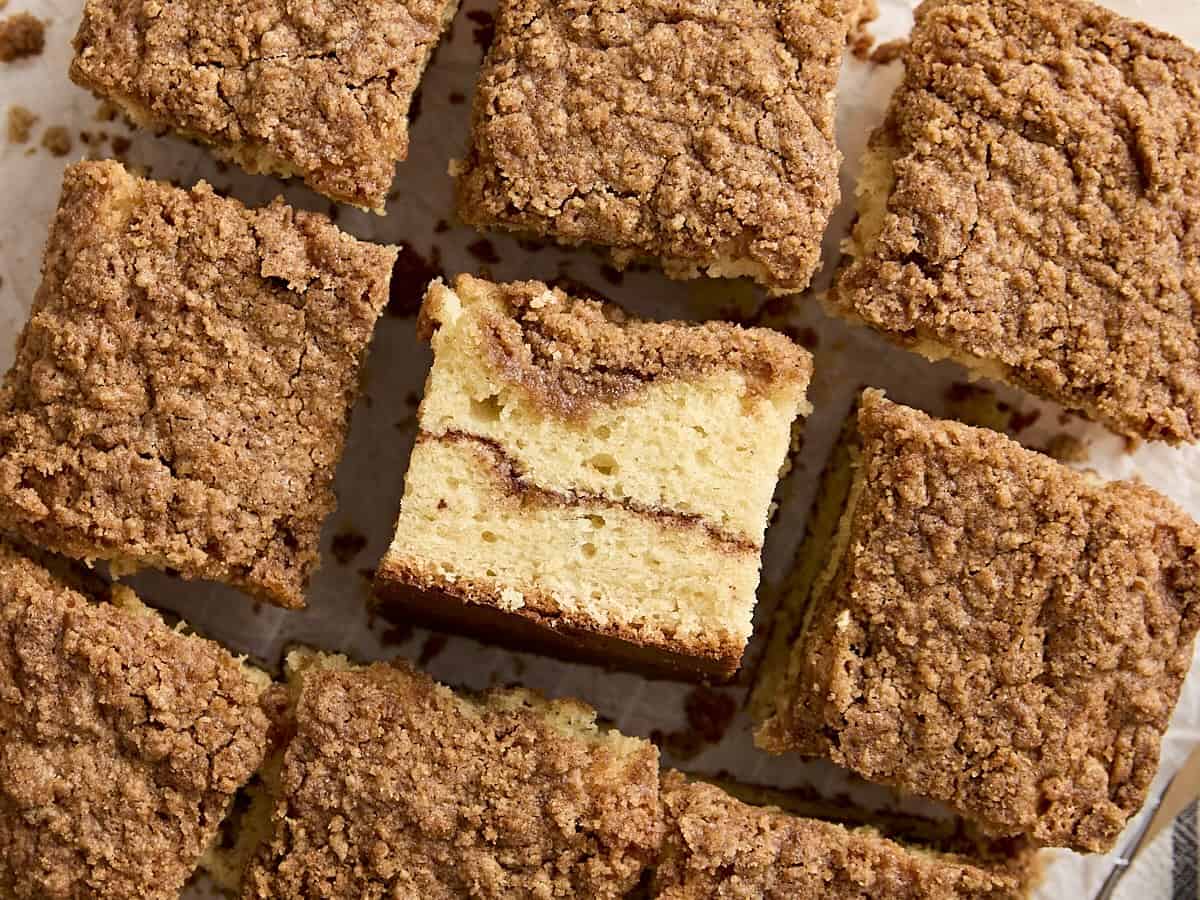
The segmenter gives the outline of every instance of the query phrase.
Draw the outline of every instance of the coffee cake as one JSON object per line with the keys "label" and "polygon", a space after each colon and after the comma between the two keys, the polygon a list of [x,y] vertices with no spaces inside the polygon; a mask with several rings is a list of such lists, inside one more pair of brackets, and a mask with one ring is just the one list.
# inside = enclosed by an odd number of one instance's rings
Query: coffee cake
{"label": "coffee cake", "polygon": [[386,299],[395,250],[360,242],[338,231],[324,216],[294,211],[281,201],[257,211],[219,197],[204,183],[189,191],[133,177],[114,161],[68,168],[43,265],[43,280],[0,394],[0,525],[39,545],[77,558],[111,560],[125,570],[146,566],[227,582],[284,607],[303,607],[303,588],[318,559],[319,528],[336,503],[331,485],[357,388],[359,364]]}
{"label": "coffee cake", "polygon": [[212,146],[217,155],[251,172],[302,178],[311,188],[338,201],[382,211],[394,178],[395,164],[408,156],[408,109],[430,57],[458,7],[458,0],[376,0],[370,3],[336,0],[299,4],[275,0],[235,5],[217,0],[149,0],[88,0],[75,42],[76,55],[70,71],[72,80],[113,104],[141,127],[173,131]]}
{"label": "coffee cake", "polygon": [[802,551],[827,561],[823,570],[785,603],[780,622],[787,639],[773,642],[753,709],[763,718],[755,739],[764,750],[823,756],[871,780],[944,802],[993,836],[1026,834],[1040,844],[1098,852],[1111,848],[1127,819],[1141,807],[1157,767],[1160,743],[1191,661],[1193,640],[1200,622],[1200,528],[1169,501],[1136,482],[1101,483],[990,431],[935,419],[866,392],[848,455],[853,472],[825,497],[843,508],[838,528]]}
{"label": "coffee cake", "polygon": [[652,744],[598,728],[593,710],[573,700],[547,702],[524,690],[496,690],[480,697],[457,694],[402,664],[351,668],[344,659],[299,650],[289,656],[293,731],[272,786],[273,835],[249,867],[243,891],[246,900],[316,896],[331,898],[447,898],[626,897],[656,854],[661,837],[658,803],[658,755]]}
{"label": "coffee cake", "polygon": [[727,677],[735,672],[750,632],[767,514],[797,414],[808,412],[805,394],[811,371],[811,356],[779,333],[718,323],[699,325],[635,320],[610,305],[575,298],[536,282],[500,285],[462,276],[453,286],[432,284],[421,311],[420,330],[433,344],[435,359],[419,412],[418,434],[394,539],[378,570],[377,584],[387,599],[436,624],[578,657],[696,675]]}
{"label": "coffee cake", "polygon": [[1169,36],[1078,0],[930,0],[921,6],[905,57],[906,78],[892,100],[886,122],[872,137],[860,187],[860,218],[846,249],[850,257],[828,301],[835,312],[865,324],[932,359],[954,359],[981,376],[1009,382],[1092,416],[1123,435],[1175,443],[1200,440],[1200,342],[1194,309],[1200,302],[1200,248],[1192,223],[1200,214],[1200,55]]}
{"label": "coffee cake", "polygon": [[138,900],[176,899],[215,836],[235,792],[256,771],[266,752],[268,723],[259,701],[269,679],[247,669],[215,643],[171,629],[124,588],[114,588],[111,602],[94,602],[7,543],[0,542],[0,896],[16,898],[98,898]]}
{"label": "coffee cake", "polygon": [[661,780],[666,836],[650,895],[658,900],[702,900],[719,897],[765,898],[776,897],[797,900],[996,900],[1016,900],[1027,895],[1028,861],[1015,858],[999,864],[897,842],[869,828],[851,829],[838,824],[789,814],[779,808],[746,804],[710,783],[692,782],[678,772],[666,772]]}
{"label": "coffee cake", "polygon": [[850,19],[859,17],[860,0],[729,0],[720,4],[668,0],[500,0],[495,35],[475,96],[471,145],[466,159],[456,164],[458,214],[469,224],[538,234],[571,246],[584,243],[607,247],[618,266],[643,257],[658,259],[672,278],[749,276],[777,292],[803,290],[819,265],[821,239],[839,197],[838,172],[841,158],[834,139],[834,95]]}

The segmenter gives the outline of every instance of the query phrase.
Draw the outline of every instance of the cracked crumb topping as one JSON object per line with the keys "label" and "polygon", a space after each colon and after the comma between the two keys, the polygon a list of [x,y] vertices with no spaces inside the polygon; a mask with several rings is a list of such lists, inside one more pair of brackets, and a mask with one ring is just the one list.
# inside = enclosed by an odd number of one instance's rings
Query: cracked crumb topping
{"label": "cracked crumb topping", "polygon": [[88,0],[77,39],[71,78],[98,95],[118,103],[140,124],[174,129],[215,146],[219,153],[251,171],[301,176],[313,189],[346,203],[382,209],[393,180],[395,163],[407,157],[409,106],[427,62],[459,0],[378,0],[368,3],[322,0],[293,5],[279,0],[235,5],[217,0]]}
{"label": "cracked crumb topping", "polygon": [[1096,852],[1110,849],[1129,817],[1141,808],[1158,765],[1160,744],[1190,664],[1200,617],[1200,527],[1164,497],[1135,482],[1100,483],[991,431],[933,419],[868,391],[858,417],[861,491],[849,519],[849,546],[827,590],[813,600],[809,622],[792,652],[791,669],[757,741],[767,750],[825,756],[867,778],[947,803],[995,837],[1026,833],[1039,844]]}
{"label": "cracked crumb topping", "polygon": [[106,603],[93,603],[6,543],[0,543],[0,894],[16,898],[107,898],[111,900],[166,900],[177,897],[215,835],[234,792],[251,777],[266,753],[268,722],[259,705],[259,690],[234,658],[212,642],[174,632],[153,614]]}
{"label": "cracked crumb topping", "polygon": [[775,289],[803,289],[818,265],[820,240],[839,196],[833,96],[847,33],[850,7],[846,0],[700,2],[667,0],[503,0],[496,18],[496,34],[476,94],[471,150],[460,170],[457,187],[459,212],[468,223],[546,234],[568,244],[594,243],[611,248],[618,263],[642,256],[660,257],[670,275],[751,275]]}
{"label": "cracked crumb topping", "polygon": [[893,99],[885,125],[871,138],[871,153],[884,168],[881,185],[862,185],[871,194],[850,250],[854,257],[830,298],[835,308],[933,356],[952,356],[1093,416],[1123,435],[1174,442],[1200,440],[1200,249],[1195,222],[1200,215],[1200,54],[1171,37],[1079,0],[931,0],[923,5],[905,57],[906,78]]}
{"label": "cracked crumb topping", "polygon": [[80,163],[68,169],[43,264],[43,280],[0,395],[0,519],[28,540],[71,556],[176,569],[184,575],[230,582],[281,606],[302,607],[304,585],[318,558],[319,528],[335,503],[331,485],[357,388],[359,363],[384,304],[395,250],[360,242],[340,232],[323,216],[294,211],[280,201],[257,211],[218,197],[203,183],[190,191],[132,177],[118,163]]}

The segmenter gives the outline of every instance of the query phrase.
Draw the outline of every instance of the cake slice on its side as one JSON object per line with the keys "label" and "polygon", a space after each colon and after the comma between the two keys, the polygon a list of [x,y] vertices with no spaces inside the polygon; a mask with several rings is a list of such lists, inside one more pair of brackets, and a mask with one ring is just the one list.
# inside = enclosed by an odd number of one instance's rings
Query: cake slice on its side
{"label": "cake slice on its side", "polygon": [[268,751],[268,719],[260,705],[270,679],[247,667],[213,642],[169,628],[126,588],[112,588],[112,602],[95,602],[8,543],[0,541],[0,897],[96,897],[111,900],[174,900],[205,857],[238,789],[250,779]]}
{"label": "cake slice on its side", "polygon": [[745,803],[712,784],[690,781],[679,772],[665,772],[661,781],[666,836],[650,894],[656,900],[702,900],[714,897],[786,897],[792,900],[1017,900],[1028,895],[1033,854],[1021,847],[993,858],[978,858],[895,841],[866,826],[855,828],[791,814],[779,808]]}
{"label": "cake slice on its side", "polygon": [[245,900],[307,896],[360,897],[619,898],[627,896],[656,855],[662,835],[658,804],[658,754],[652,744],[598,728],[593,710],[575,701],[546,701],[524,690],[496,690],[478,697],[458,694],[401,664],[354,668],[345,659],[296,650],[287,660],[290,699],[288,740],[279,759],[268,768],[267,789],[246,818],[253,834],[270,834],[254,855],[242,887]]}
{"label": "cake slice on its side", "polygon": [[[781,608],[751,707],[761,722],[755,740],[768,751],[826,757],[867,779],[940,801],[993,837],[1027,835],[1040,844],[1089,851],[1106,851],[1144,801],[1158,764],[1160,743],[1191,661],[1193,640],[1200,625],[1200,528],[1164,497],[1137,483],[1099,483],[997,433],[931,418],[867,391],[845,445],[833,464],[804,556],[810,571]],[[832,511],[841,508],[839,524],[831,528]]]}
{"label": "cake slice on its side", "polygon": [[378,570],[377,586],[384,598],[433,623],[594,660],[713,677],[733,675],[750,634],[762,545],[771,498],[789,446],[793,419],[809,409],[804,398],[812,366],[809,354],[778,333],[717,323],[697,325],[635,321],[611,306],[576,299],[537,283],[498,285],[463,276],[452,289],[437,281],[428,291],[420,324],[436,353],[419,414],[419,429],[394,540]]}

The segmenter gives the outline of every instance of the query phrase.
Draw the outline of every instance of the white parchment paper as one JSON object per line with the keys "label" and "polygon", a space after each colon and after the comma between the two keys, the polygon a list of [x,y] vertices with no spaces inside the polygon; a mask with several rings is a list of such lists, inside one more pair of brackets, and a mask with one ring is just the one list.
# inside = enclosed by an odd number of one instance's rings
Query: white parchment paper
{"label": "white parchment paper", "polygon": [[[579,696],[628,733],[661,740],[665,764],[783,787],[810,786],[829,796],[849,794],[865,805],[894,804],[890,792],[864,785],[829,765],[768,756],[753,749],[743,683],[697,695],[692,687],[529,656],[372,620],[367,611],[369,572],[387,547],[415,429],[414,412],[429,362],[429,351],[416,340],[413,316],[387,315],[380,321],[337,485],[340,505],[323,534],[324,562],[311,587],[309,610],[297,613],[256,606],[233,590],[143,573],[132,581],[149,602],[178,613],[227,646],[273,666],[288,643],[303,642],[365,658],[410,657],[442,681],[472,687],[519,682],[554,696]],[[447,163],[466,146],[471,92],[481,58],[481,41],[494,0],[465,0],[451,38],[439,51],[423,83],[421,109],[412,130],[411,157],[400,168],[386,219],[341,208],[338,224],[359,237],[404,244],[445,274],[485,272],[498,279],[570,277],[638,312],[657,317],[753,316],[764,297],[744,284],[724,282],[674,283],[655,272],[631,272],[618,279],[591,253],[523,248],[507,237],[481,235],[454,223]],[[218,166],[204,150],[175,139],[128,131],[119,123],[96,120],[97,102],[66,77],[81,0],[12,0],[6,12],[28,10],[49,20],[45,54],[0,68],[0,114],[17,102],[40,116],[30,144],[0,146],[0,367],[10,365],[14,340],[37,287],[41,251],[65,164],[85,156],[112,155],[112,137],[131,140],[125,158],[159,178],[190,184],[202,178],[249,204],[263,204],[281,192],[296,206],[326,211],[331,204],[305,189]],[[965,377],[953,364],[931,365],[873,336],[824,317],[809,295],[782,318],[773,313],[767,324],[789,326],[815,346],[816,376],[810,395],[815,406],[795,468],[779,491],[780,517],[768,536],[760,600],[759,631],[747,660],[751,666],[760,651],[765,621],[793,558],[826,455],[859,387],[882,386],[897,400],[944,414],[948,391]],[[1148,445],[1129,453],[1122,439],[1016,392],[999,388],[998,395],[1035,421],[1019,434],[1034,447],[1065,431],[1080,438],[1088,449],[1087,465],[1109,477],[1139,476],[1200,516],[1200,450]],[[883,67],[848,58],[840,91],[839,139],[846,157],[842,194],[852,199],[858,159],[900,75],[899,63]],[[1112,868],[1113,858],[1051,852],[1040,898],[1092,897]],[[1200,47],[1200,7],[1195,0],[1108,0],[1110,6],[1164,28]],[[1165,742],[1158,788],[1200,740],[1200,677],[1192,674]],[[903,36],[911,26],[911,0],[881,0],[882,16],[871,30],[880,41]],[[826,267],[812,291],[824,290],[852,215],[851,202],[842,203],[826,240]],[[56,157],[37,146],[47,126],[66,126],[75,144],[67,157]],[[722,735],[722,707],[737,711]],[[210,891],[201,880],[188,896],[206,896]],[[715,743],[697,739],[706,730]]]}

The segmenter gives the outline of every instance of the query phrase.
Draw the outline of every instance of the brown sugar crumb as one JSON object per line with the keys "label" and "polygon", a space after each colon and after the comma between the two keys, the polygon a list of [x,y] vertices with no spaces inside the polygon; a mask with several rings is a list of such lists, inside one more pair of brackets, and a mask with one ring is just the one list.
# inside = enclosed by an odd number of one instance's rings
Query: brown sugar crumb
{"label": "brown sugar crumb", "polygon": [[119,158],[124,157],[131,148],[132,144],[129,138],[117,135],[113,137],[111,141],[111,148],[114,155]]}
{"label": "brown sugar crumb", "polygon": [[726,693],[702,686],[690,690],[685,700],[684,710],[690,727],[707,743],[719,743],[733,720],[737,712],[737,705],[733,697]]}
{"label": "brown sugar crumb", "polygon": [[319,895],[332,898],[391,897],[563,897],[618,898],[626,896],[656,852],[660,838],[657,752],[644,742],[597,730],[593,711],[571,700],[547,703],[524,691],[497,691],[475,699],[462,698],[405,667],[378,664],[361,671],[310,668],[303,676],[276,803],[275,834],[249,870],[243,896],[251,900]]}
{"label": "brown sugar crumb", "polygon": [[1190,664],[1200,617],[1200,527],[1169,501],[1138,483],[1099,483],[994,432],[930,418],[868,391],[858,414],[859,457],[843,542],[808,599],[809,621],[791,647],[791,664],[756,740],[763,749],[826,757],[866,778],[946,803],[994,837],[1025,834],[1041,844],[1085,851],[1108,851],[1131,815],[1141,808],[1158,765],[1160,744]]}
{"label": "brown sugar crumb", "polygon": [[833,97],[849,25],[845,0],[808,0],[788,4],[750,0],[682,6],[672,0],[584,0],[566,5],[555,0],[503,0],[496,15],[495,35],[474,100],[472,142],[467,158],[456,166],[458,211],[467,224],[538,234],[568,245],[593,244],[609,248],[620,267],[645,257],[660,260],[671,277],[750,276],[777,291],[804,289],[819,263],[821,239],[839,195]]}
{"label": "brown sugar crumb", "polygon": [[42,20],[28,13],[20,12],[0,20],[0,62],[7,63],[18,59],[41,55],[45,45],[45,26]]}
{"label": "brown sugar crumb", "polygon": [[366,536],[355,530],[347,530],[338,533],[332,538],[331,551],[337,563],[343,566],[348,566],[366,547],[368,542]]}
{"label": "brown sugar crumb", "polygon": [[790,900],[898,900],[902,898],[935,897],[944,900],[1017,900],[1025,895],[1020,872],[987,866],[957,854],[924,852],[883,837],[868,829],[850,830],[842,826],[743,803],[711,784],[690,783],[679,772],[663,774],[662,793],[666,834],[651,893],[658,900],[702,900],[715,897],[786,897]]}
{"label": "brown sugar crumb", "polygon": [[305,584],[318,559],[320,525],[335,505],[332,482],[357,388],[360,361],[385,300],[395,250],[353,240],[318,215],[294,211],[280,201],[260,210],[218,198],[206,183],[186,191],[131,176],[115,161],[78,163],[68,169],[44,260],[42,280],[13,365],[0,390],[0,515],[9,531],[75,558],[113,560],[122,568],[172,568],[187,577],[226,581],[280,606],[302,607]]}
{"label": "brown sugar crumb", "polygon": [[62,157],[68,155],[72,148],[72,140],[68,129],[62,126],[50,126],[43,134],[41,143],[43,148],[56,157]]}
{"label": "brown sugar crumb", "polygon": [[908,48],[908,40],[904,38],[890,40],[878,45],[870,54],[869,61],[876,65],[887,65],[901,58]]}
{"label": "brown sugar crumb", "polygon": [[429,59],[458,5],[457,0],[383,0],[366,4],[345,0],[297,5],[279,0],[231,6],[219,0],[184,0],[172,3],[166,16],[160,3],[114,3],[109,0],[88,0],[77,36],[71,74],[73,81],[121,107],[125,115],[144,128],[171,129],[211,145],[217,154],[251,172],[301,177],[313,189],[339,202],[382,210],[394,177],[395,164],[408,156],[410,103]]}
{"label": "brown sugar crumb", "polygon": [[1056,460],[1066,463],[1079,463],[1086,462],[1090,455],[1086,444],[1076,437],[1067,433],[1060,433],[1053,436],[1048,442],[1044,452]]}
{"label": "brown sugar crumb", "polygon": [[1122,435],[1176,443],[1200,440],[1200,322],[1192,313],[1200,298],[1200,249],[1188,224],[1200,214],[1200,54],[1167,35],[1080,0],[931,0],[922,6],[906,53],[904,81],[892,100],[886,122],[872,137],[864,171],[860,217],[848,247],[851,259],[828,298],[833,309],[931,358],[954,358],[984,377],[1001,379],[1089,415]]}
{"label": "brown sugar crumb", "polygon": [[33,127],[38,120],[37,116],[25,107],[18,105],[13,105],[8,109],[7,124],[7,133],[8,141],[13,144],[22,144],[28,142],[31,136]]}
{"label": "brown sugar crumb", "polygon": [[231,655],[212,642],[173,631],[125,589],[114,589],[113,603],[93,603],[67,582],[6,544],[0,544],[0,811],[0,892],[9,897],[94,897],[160,900],[177,898],[212,840],[235,792],[250,779],[266,753],[268,722],[259,704],[262,688]]}

